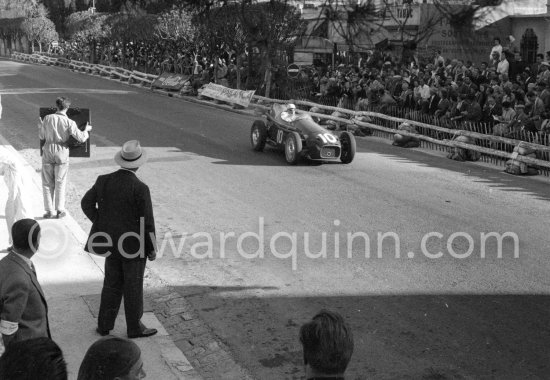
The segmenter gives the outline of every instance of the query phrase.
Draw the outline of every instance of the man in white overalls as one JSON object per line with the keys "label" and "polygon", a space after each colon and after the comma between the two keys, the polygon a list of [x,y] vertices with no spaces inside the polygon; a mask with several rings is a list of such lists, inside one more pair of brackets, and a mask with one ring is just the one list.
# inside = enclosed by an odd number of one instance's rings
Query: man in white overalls
{"label": "man in white overalls", "polygon": [[[61,218],[66,215],[65,206],[65,191],[69,162],[69,149],[67,143],[71,135],[79,142],[85,142],[89,137],[88,133],[93,127],[88,124],[84,131],[80,131],[75,122],[66,115],[71,103],[69,99],[65,97],[56,98],[56,104],[58,111],[54,114],[47,115],[38,125],[40,139],[46,141],[43,147],[42,160],[42,182],[44,203],[45,211],[44,218]],[[54,200],[56,213],[54,215]]]}

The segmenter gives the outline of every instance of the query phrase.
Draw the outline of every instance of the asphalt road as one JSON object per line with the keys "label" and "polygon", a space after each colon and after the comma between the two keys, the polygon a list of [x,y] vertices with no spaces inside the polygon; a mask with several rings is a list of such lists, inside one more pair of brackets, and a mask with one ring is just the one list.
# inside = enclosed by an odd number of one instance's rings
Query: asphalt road
{"label": "asphalt road", "polygon": [[[357,157],[351,165],[302,163],[295,167],[287,166],[281,153],[268,149],[263,154],[250,151],[249,131],[253,118],[56,68],[0,61],[0,92],[4,109],[0,131],[29,161],[39,168],[36,127],[39,106],[52,106],[57,95],[68,94],[74,106],[91,108],[93,129],[91,159],[71,159],[68,209],[86,230],[89,226],[79,209],[79,199],[99,175],[116,169],[112,157],[124,141],[138,138],[148,149],[150,161],[137,174],[151,187],[162,257],[150,266],[165,281],[189,297],[199,313],[242,364],[258,379],[300,378],[303,374],[298,328],[322,308],[337,310],[349,321],[355,336],[355,351],[348,371],[349,379],[550,379],[550,290],[548,248],[550,189],[548,179],[514,177],[480,164],[452,162],[441,155],[392,147],[388,141],[370,137],[359,139]],[[481,233],[513,233],[519,243],[516,251],[513,237],[505,238],[500,259],[494,237],[482,244]],[[365,248],[365,235],[370,239],[370,253]],[[323,232],[327,240],[323,251]],[[351,245],[348,234],[355,236]]]}

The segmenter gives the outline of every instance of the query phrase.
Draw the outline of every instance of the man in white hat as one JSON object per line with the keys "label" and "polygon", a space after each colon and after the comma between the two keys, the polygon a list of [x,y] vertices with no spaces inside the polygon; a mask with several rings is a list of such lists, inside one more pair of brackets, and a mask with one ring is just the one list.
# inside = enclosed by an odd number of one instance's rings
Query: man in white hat
{"label": "man in white hat", "polygon": [[105,256],[105,277],[101,297],[97,332],[103,336],[108,335],[113,328],[123,296],[128,338],[146,337],[156,334],[158,330],[145,327],[141,322],[143,311],[143,279],[147,258],[151,261],[156,258],[156,247],[155,228],[152,204],[148,186],[138,179],[135,172],[147,161],[147,153],[136,139],[125,143],[115,157],[115,162],[122,168],[112,173],[99,176],[93,186],[84,196],[81,202],[82,211],[93,223],[85,248],[87,252]]}

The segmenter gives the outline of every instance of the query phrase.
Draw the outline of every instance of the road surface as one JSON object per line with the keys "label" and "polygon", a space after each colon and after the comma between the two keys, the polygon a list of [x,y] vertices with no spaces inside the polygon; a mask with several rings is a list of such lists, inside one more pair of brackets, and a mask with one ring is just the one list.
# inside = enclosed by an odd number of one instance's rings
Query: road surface
{"label": "road surface", "polygon": [[[151,188],[162,256],[150,266],[165,282],[187,296],[202,318],[242,365],[257,379],[301,378],[303,374],[298,328],[322,308],[339,311],[353,327],[356,348],[348,370],[349,379],[550,379],[550,290],[548,248],[550,189],[548,179],[515,177],[481,164],[453,162],[439,154],[395,148],[386,140],[369,137],[358,139],[358,153],[352,165],[299,163],[296,167],[287,166],[281,153],[268,149],[262,153],[252,152],[249,143],[249,131],[253,118],[62,69],[0,61],[0,92],[4,109],[0,132],[38,169],[40,165],[36,127],[39,106],[53,106],[56,96],[69,95],[74,106],[92,109],[92,158],[71,159],[68,190],[71,215],[87,230],[90,225],[79,209],[79,200],[98,175],[117,169],[112,158],[124,141],[137,138],[149,151],[149,163],[137,173]],[[482,235],[493,232],[505,236],[499,258],[497,239],[489,236],[484,244]]]}

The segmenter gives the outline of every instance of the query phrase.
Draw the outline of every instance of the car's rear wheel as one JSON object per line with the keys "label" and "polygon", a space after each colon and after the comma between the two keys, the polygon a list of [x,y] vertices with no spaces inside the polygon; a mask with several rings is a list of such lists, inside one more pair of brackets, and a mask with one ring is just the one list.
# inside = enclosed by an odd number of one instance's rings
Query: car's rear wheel
{"label": "car's rear wheel", "polygon": [[340,136],[341,148],[341,154],[340,159],[342,163],[347,164],[351,163],[353,161],[356,151],[356,141],[354,136],[348,131],[343,131]]}
{"label": "car's rear wheel", "polygon": [[255,120],[251,128],[251,145],[255,151],[263,151],[266,143],[267,137],[267,129],[264,122],[260,120]]}
{"label": "car's rear wheel", "polygon": [[296,132],[289,132],[285,141],[285,157],[288,164],[293,165],[297,164],[298,160],[299,160],[302,149],[302,141],[300,135]]}

